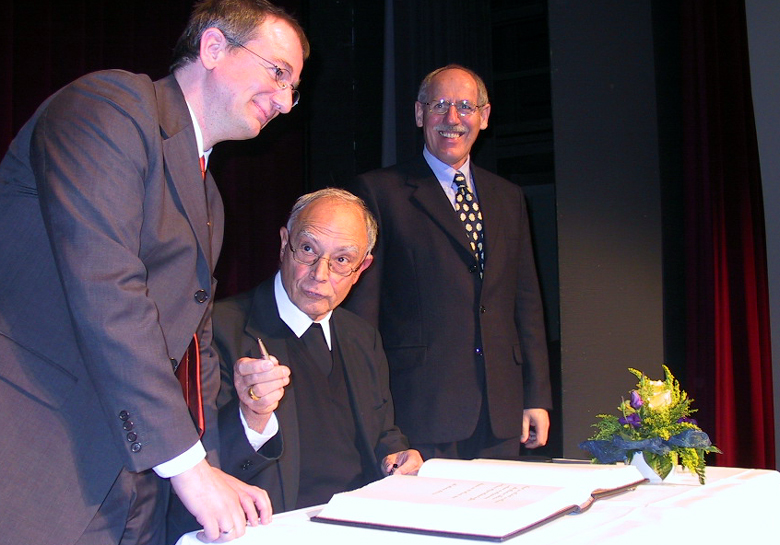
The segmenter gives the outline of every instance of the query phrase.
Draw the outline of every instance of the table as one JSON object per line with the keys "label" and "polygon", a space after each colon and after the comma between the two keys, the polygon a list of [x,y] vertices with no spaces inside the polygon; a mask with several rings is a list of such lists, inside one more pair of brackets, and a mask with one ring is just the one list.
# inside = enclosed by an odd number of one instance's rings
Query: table
{"label": "table", "polygon": [[[634,491],[595,502],[589,510],[581,514],[566,516],[505,542],[509,545],[609,544],[620,545],[707,544],[780,543],[780,472],[767,470],[709,467],[707,471],[707,485],[699,485],[694,475],[684,473],[664,484],[642,484]],[[271,524],[258,527],[248,527],[245,536],[230,542],[236,545],[300,544],[379,545],[463,545],[468,540],[333,525],[312,522],[308,519],[319,511],[318,506],[275,515]],[[176,545],[202,545],[195,532],[183,536]]]}

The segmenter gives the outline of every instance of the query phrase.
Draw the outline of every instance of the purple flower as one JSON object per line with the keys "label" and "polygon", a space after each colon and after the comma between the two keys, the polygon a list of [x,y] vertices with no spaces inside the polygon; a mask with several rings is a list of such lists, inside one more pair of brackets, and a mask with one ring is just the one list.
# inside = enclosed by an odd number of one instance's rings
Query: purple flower
{"label": "purple flower", "polygon": [[636,390],[632,390],[634,391],[631,391],[631,398],[630,403],[631,407],[635,409],[639,409],[643,404],[643,401],[639,394]]}
{"label": "purple flower", "polygon": [[637,427],[641,426],[641,419],[638,414],[633,413],[626,416],[618,418],[618,422],[623,425],[629,425],[633,427]]}
{"label": "purple flower", "polygon": [[688,423],[694,425],[698,425],[697,421],[695,419],[687,417],[682,417],[677,420],[677,423]]}

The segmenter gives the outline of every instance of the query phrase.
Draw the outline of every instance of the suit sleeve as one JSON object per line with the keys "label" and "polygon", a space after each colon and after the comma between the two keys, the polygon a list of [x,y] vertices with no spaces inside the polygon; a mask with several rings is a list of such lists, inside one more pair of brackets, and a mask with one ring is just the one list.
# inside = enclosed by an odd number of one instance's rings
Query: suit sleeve
{"label": "suit sleeve", "polygon": [[544,319],[543,307],[534,257],[525,197],[520,190],[520,212],[517,216],[520,223],[521,236],[519,241],[520,253],[518,283],[516,292],[515,321],[522,349],[524,402],[525,408],[552,408],[551,388],[549,376],[549,364]]}
{"label": "suit sleeve", "polygon": [[364,200],[367,206],[374,216],[378,224],[378,234],[376,244],[372,252],[374,258],[369,268],[362,273],[361,277],[352,290],[344,303],[344,307],[350,310],[370,323],[375,328],[379,326],[380,298],[384,264],[384,246],[382,240],[383,233],[381,212],[370,180],[364,176],[359,176],[346,188]]}
{"label": "suit sleeve", "polygon": [[[157,126],[144,111],[129,111],[99,95],[93,88],[71,86],[52,101],[47,114],[40,119],[34,135],[31,156],[37,182],[42,213],[83,359],[109,422],[115,424],[121,411],[129,412],[143,449],[132,453],[126,435],[118,425],[110,425],[126,467],[134,471],[141,471],[173,458],[197,442],[198,437],[172,369],[155,302],[147,295],[147,270],[141,256],[140,234],[144,220],[145,174],[148,142],[139,126],[146,124]],[[135,109],[148,100],[148,96],[133,96]]]}

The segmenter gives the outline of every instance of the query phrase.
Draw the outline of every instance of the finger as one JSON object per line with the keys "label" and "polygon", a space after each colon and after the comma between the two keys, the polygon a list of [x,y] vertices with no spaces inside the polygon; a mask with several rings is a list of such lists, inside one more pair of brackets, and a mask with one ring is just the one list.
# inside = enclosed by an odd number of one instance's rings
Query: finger
{"label": "finger", "polygon": [[255,498],[255,505],[259,511],[260,515],[260,522],[265,525],[270,523],[272,520],[272,515],[273,511],[270,499],[266,491],[259,488]]}
{"label": "finger", "polygon": [[249,526],[258,526],[259,522],[259,506],[257,506],[257,501],[255,497],[249,494],[241,494],[240,499],[241,505],[245,515],[246,521]]}
{"label": "finger", "polygon": [[[243,509],[236,509],[232,514],[232,518],[230,523],[226,524],[227,528],[221,531],[220,541],[224,542],[233,540],[244,535],[247,521],[244,514]],[[239,504],[240,502],[240,498],[241,494],[239,494]]]}
{"label": "finger", "polygon": [[524,444],[529,440],[530,432],[530,423],[527,418],[523,418],[522,425],[522,429],[521,433],[520,442]]}
{"label": "finger", "polygon": [[214,542],[216,540],[221,536],[218,525],[216,520],[210,520],[203,524],[203,530],[197,533],[198,540],[208,543]]}
{"label": "finger", "polygon": [[288,367],[284,366],[276,366],[266,371],[246,373],[240,376],[236,375],[236,378],[243,381],[246,385],[259,383],[274,384],[274,387],[280,387],[285,386],[289,383],[290,377],[290,371]]}

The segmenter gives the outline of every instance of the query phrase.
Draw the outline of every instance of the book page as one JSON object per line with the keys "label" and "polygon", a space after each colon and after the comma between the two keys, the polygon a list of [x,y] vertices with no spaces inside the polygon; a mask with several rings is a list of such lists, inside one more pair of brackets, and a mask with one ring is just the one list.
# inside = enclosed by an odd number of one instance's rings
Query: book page
{"label": "book page", "polygon": [[544,486],[397,475],[377,481],[357,490],[335,495],[317,517],[327,519],[477,536],[501,537],[533,525],[548,518],[573,510],[580,503],[588,500],[589,494],[581,490]]}
{"label": "book page", "polygon": [[590,490],[619,488],[644,480],[641,474],[634,466],[616,465],[599,465],[587,463],[560,464],[543,462],[527,462],[483,459],[469,460],[431,459],[424,463],[419,472],[420,476],[440,478],[451,478],[546,486],[586,488]]}

